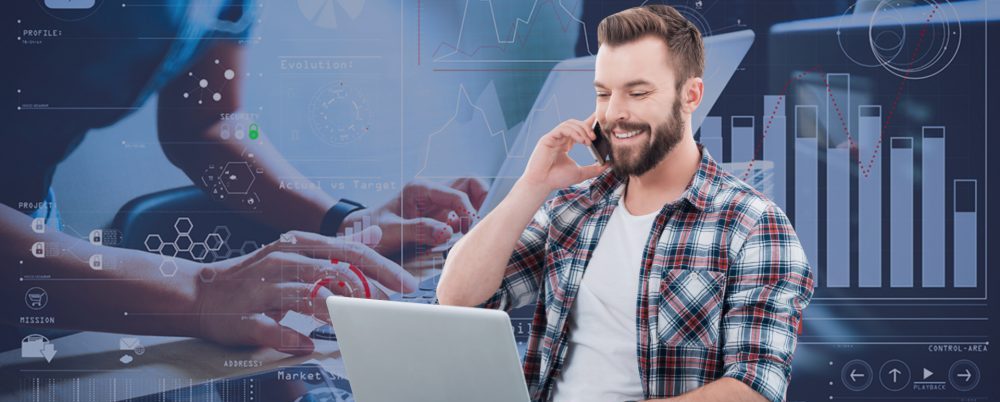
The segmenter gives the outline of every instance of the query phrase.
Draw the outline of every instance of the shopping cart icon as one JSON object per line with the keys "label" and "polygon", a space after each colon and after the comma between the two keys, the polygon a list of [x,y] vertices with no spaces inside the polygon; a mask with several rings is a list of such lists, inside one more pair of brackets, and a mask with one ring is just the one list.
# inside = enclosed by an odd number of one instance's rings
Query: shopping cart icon
{"label": "shopping cart icon", "polygon": [[47,305],[48,298],[47,293],[44,289],[37,287],[32,287],[26,292],[25,296],[25,300],[26,304],[30,309],[35,310],[39,310],[43,308]]}

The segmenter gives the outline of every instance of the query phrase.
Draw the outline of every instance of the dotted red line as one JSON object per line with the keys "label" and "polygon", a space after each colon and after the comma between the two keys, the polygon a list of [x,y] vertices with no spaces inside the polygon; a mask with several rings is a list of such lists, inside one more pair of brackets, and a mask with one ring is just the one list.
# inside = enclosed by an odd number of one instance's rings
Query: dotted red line
{"label": "dotted red line", "polygon": [[[796,76],[786,81],[776,103],[774,108],[770,114],[763,130],[762,142],[756,146],[756,150],[762,153],[763,141],[767,136],[775,117],[781,106],[791,84],[814,72],[820,71],[820,66],[817,65],[804,72],[800,73]],[[746,180],[752,171],[755,160],[752,159],[748,164],[747,170],[743,174],[742,180]]]}
{"label": "dotted red line", "polygon": [[[901,96],[909,75],[911,71],[907,70],[897,87],[896,96],[883,124],[881,130],[880,134],[885,133],[887,128],[891,121]],[[925,20],[925,24],[920,31],[918,41],[911,55],[910,64],[915,61],[918,52],[926,34],[927,26],[938,9],[938,5],[935,4],[928,16]],[[863,173],[864,177],[868,177],[872,169],[878,154],[880,150],[884,135],[880,135],[877,141],[873,154],[864,168]]]}
{"label": "dotted red line", "polygon": [[[867,178],[870,174],[875,161],[880,151],[885,132],[891,121],[901,96],[910,71],[906,71],[897,88],[896,95],[883,124],[872,155],[866,163],[862,163],[860,156],[858,164],[862,175]],[[823,73],[820,66],[816,66],[800,74],[786,82],[764,129],[761,143],[756,148],[760,152],[765,139],[782,102],[787,94],[789,85],[815,72]],[[851,148],[859,147],[851,133],[843,113],[836,101],[829,83],[824,74],[823,81],[829,98],[838,116]],[[925,20],[925,24],[920,31],[918,41],[911,55],[911,65],[915,60],[926,33],[927,25],[940,7],[935,5]],[[741,180],[746,180],[752,171],[754,160],[751,160]]]}

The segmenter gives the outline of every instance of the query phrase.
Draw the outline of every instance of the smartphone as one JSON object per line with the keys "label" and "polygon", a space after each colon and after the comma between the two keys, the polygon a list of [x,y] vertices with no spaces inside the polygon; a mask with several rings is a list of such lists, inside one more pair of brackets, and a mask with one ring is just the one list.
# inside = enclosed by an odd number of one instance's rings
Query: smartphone
{"label": "smartphone", "polygon": [[599,122],[595,121],[593,128],[596,138],[588,147],[589,151],[598,163],[603,165],[609,160],[611,151],[609,141],[602,133]]}

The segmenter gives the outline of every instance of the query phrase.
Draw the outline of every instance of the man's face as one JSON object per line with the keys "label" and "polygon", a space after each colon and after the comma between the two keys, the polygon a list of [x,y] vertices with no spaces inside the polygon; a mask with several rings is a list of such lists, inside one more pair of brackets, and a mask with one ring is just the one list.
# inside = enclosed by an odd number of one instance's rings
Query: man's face
{"label": "man's face", "polygon": [[649,36],[617,46],[601,46],[596,58],[595,81],[597,116],[604,134],[610,142],[612,152],[611,163],[614,170],[623,175],[640,176],[654,167],[667,155],[682,138],[687,115],[682,114],[681,90],[676,87],[676,72],[668,60],[668,47],[661,39]]}

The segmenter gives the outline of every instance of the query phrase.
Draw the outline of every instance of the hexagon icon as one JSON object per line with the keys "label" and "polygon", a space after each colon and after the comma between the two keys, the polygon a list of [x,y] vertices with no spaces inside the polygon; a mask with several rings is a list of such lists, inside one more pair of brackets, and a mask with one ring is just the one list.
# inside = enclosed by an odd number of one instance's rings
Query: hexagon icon
{"label": "hexagon icon", "polygon": [[165,277],[172,277],[176,274],[178,270],[178,266],[173,258],[164,258],[159,267],[161,274]]}
{"label": "hexagon icon", "polygon": [[240,249],[242,255],[246,255],[251,253],[260,247],[258,245],[255,241],[247,240],[242,245]]}
{"label": "hexagon icon", "polygon": [[247,194],[255,179],[253,172],[248,162],[243,161],[241,162],[228,162],[224,167],[220,179],[223,186],[229,194]]}
{"label": "hexagon icon", "polygon": [[185,217],[181,217],[176,220],[174,227],[178,234],[189,234],[193,228],[193,224],[189,218]]}
{"label": "hexagon icon", "polygon": [[160,252],[161,255],[172,258],[177,256],[178,252],[177,246],[171,242],[166,242],[162,244]]}
{"label": "hexagon icon", "polygon": [[204,282],[213,282],[218,272],[214,269],[209,269],[208,268],[199,270],[199,278]]}
{"label": "hexagon icon", "polygon": [[206,245],[207,249],[213,251],[217,251],[221,248],[224,241],[219,233],[211,233],[206,236],[204,243]]}
{"label": "hexagon icon", "polygon": [[158,252],[162,249],[163,242],[162,238],[157,234],[148,234],[144,242],[145,248],[146,246],[147,251],[154,252]]}
{"label": "hexagon icon", "polygon": [[197,261],[201,261],[205,259],[208,254],[209,250],[205,244],[206,243],[197,242],[199,243],[194,243],[191,247],[190,252],[193,259]]}
{"label": "hexagon icon", "polygon": [[223,243],[218,250],[213,250],[212,253],[216,260],[224,259],[229,258],[232,254],[233,250],[229,246],[227,243]]}
{"label": "hexagon icon", "polygon": [[186,234],[178,235],[174,242],[178,251],[181,252],[186,252],[190,251],[194,243],[190,236]]}
{"label": "hexagon icon", "polygon": [[219,225],[221,226],[216,226],[214,230],[213,229],[213,233],[220,235],[223,241],[224,242],[228,241],[231,235],[231,233],[228,227],[227,226],[223,226]]}

